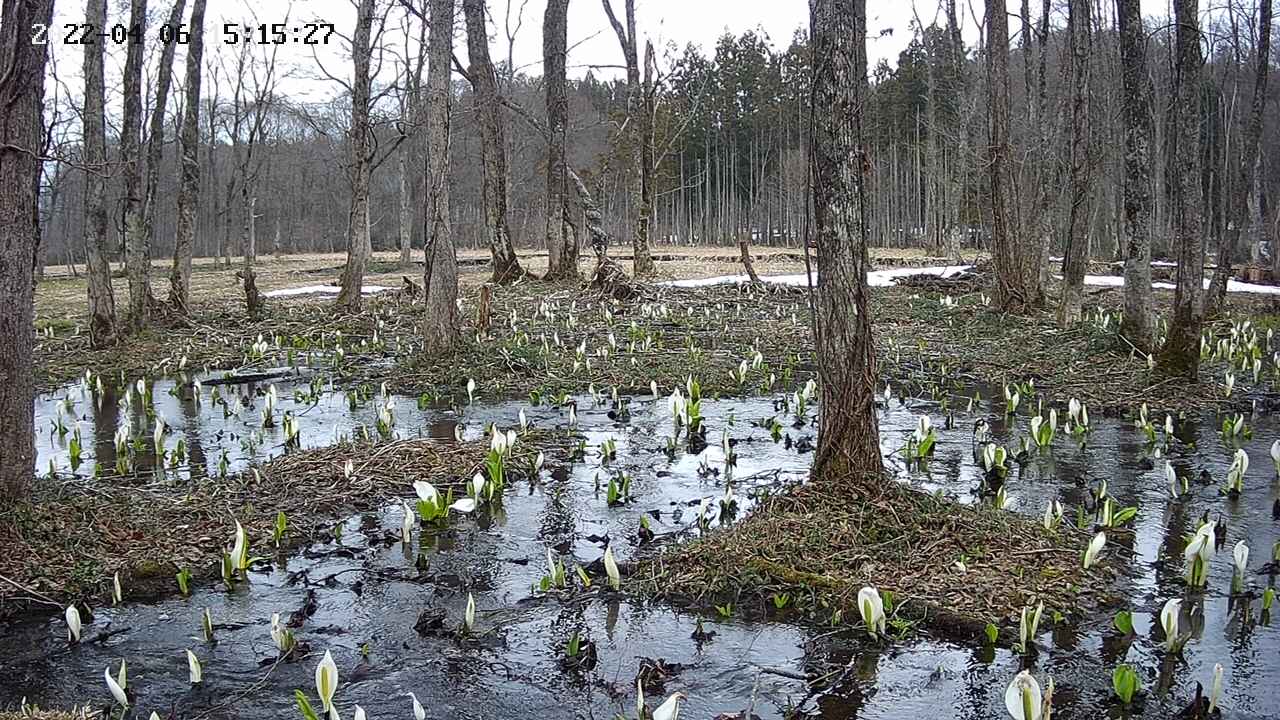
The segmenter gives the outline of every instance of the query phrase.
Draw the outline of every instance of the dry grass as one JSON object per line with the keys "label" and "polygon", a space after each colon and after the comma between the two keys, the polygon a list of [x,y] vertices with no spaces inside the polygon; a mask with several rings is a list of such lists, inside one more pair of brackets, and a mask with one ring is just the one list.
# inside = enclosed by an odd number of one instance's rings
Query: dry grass
{"label": "dry grass", "polygon": [[44,710],[30,708],[25,712],[0,711],[0,720],[83,720],[101,717],[100,713],[96,711],[89,711],[87,704],[85,709],[71,712]]}
{"label": "dry grass", "polygon": [[[987,623],[1009,626],[1023,607],[1044,600],[1047,609],[1069,615],[1082,611],[1082,590],[1105,575],[1105,570],[1083,571],[1080,557],[1089,536],[1065,526],[1053,535],[1016,514],[983,507],[962,506],[883,478],[848,478],[814,481],[767,500],[740,522],[669,550],[640,565],[633,577],[640,588],[667,599],[703,607],[728,603],[749,614],[772,610],[774,596],[786,595],[820,622],[838,613],[851,622],[858,620],[856,594],[865,585],[894,593],[894,617],[904,624],[922,624],[945,635],[976,639],[982,637]],[[963,573],[953,565],[963,558],[968,568]]]}

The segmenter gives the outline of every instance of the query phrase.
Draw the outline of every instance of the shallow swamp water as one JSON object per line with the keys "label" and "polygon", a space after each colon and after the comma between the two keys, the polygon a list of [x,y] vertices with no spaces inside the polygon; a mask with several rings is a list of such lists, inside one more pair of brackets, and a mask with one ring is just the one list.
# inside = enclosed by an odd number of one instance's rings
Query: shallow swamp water
{"label": "shallow swamp water", "polygon": [[[1179,473],[1192,478],[1190,497],[1170,499],[1163,464],[1130,420],[1096,418],[1084,448],[1060,431],[1053,448],[1010,470],[1007,510],[1039,518],[1050,500],[1059,499],[1070,522],[1094,485],[1104,479],[1119,504],[1137,507],[1131,553],[1118,533],[1108,545],[1107,562],[1126,566],[1114,590],[1118,602],[1079,624],[1042,622],[1038,657],[1028,661],[1009,650],[921,638],[876,645],[858,628],[835,629],[783,611],[764,621],[695,613],[607,592],[599,579],[588,593],[562,597],[537,592],[549,546],[570,566],[597,563],[609,537],[623,565],[638,552],[634,538],[642,513],[658,535],[693,536],[701,501],[711,499],[712,514],[725,491],[722,431],[735,441],[734,490],[741,514],[750,510],[752,496],[804,481],[815,425],[792,426],[771,396],[703,401],[709,446],[699,454],[664,452],[673,421],[664,399],[632,398],[629,421],[619,422],[589,396],[578,396],[576,433],[587,443],[586,458],[573,464],[549,463],[536,482],[511,482],[497,511],[457,519],[440,532],[416,531],[411,544],[384,540],[400,527],[400,505],[346,518],[340,538],[311,545],[280,562],[259,564],[237,588],[199,587],[189,597],[98,608],[85,636],[116,630],[106,641],[67,648],[62,617],[27,617],[0,627],[0,707],[16,706],[23,698],[45,707],[109,703],[102,672],[126,659],[138,717],[174,709],[181,718],[293,718],[295,687],[313,696],[314,665],[328,648],[339,666],[338,708],[347,717],[358,702],[372,718],[412,717],[410,691],[418,696],[430,717],[491,718],[634,716],[636,676],[645,664],[661,666],[645,673],[650,704],[677,690],[689,696],[681,718],[733,717],[748,710],[762,718],[1004,717],[1004,689],[1022,666],[1056,681],[1056,718],[1171,717],[1189,703],[1197,681],[1209,686],[1215,662],[1224,666],[1223,715],[1233,718],[1280,717],[1280,631],[1259,621],[1259,593],[1274,577],[1258,573],[1280,536],[1280,520],[1271,515],[1280,490],[1267,450],[1280,435],[1280,420],[1266,415],[1248,419],[1254,435],[1244,446],[1252,458],[1243,496],[1232,501],[1219,493],[1233,453],[1219,440],[1219,417],[1180,421],[1166,453]],[[193,402],[189,386],[162,379],[152,389],[156,410],[168,423],[167,448],[182,438],[189,460],[172,472],[191,477],[234,471],[284,451],[282,429],[260,430],[265,382],[217,385],[226,405],[210,401],[211,385]],[[901,447],[921,414],[930,413],[939,438],[933,460],[915,469],[891,458],[898,480],[969,503],[991,501],[978,495],[981,473],[972,456],[972,426],[978,416],[990,419],[995,437],[1013,450],[1028,431],[1025,414],[1008,425],[986,403],[944,428],[944,413],[934,400],[893,400],[881,412],[882,447],[887,455]],[[38,399],[39,467],[71,473],[68,439],[51,430],[60,412],[83,427],[79,474],[114,465],[114,437],[126,409],[110,396],[97,409],[77,384]],[[1152,630],[1164,600],[1182,595],[1183,538],[1205,510],[1227,522],[1227,541],[1212,563],[1202,614],[1186,618],[1196,630],[1180,660],[1166,659]],[[569,428],[564,409],[515,401],[476,404],[459,410],[419,406],[416,398],[396,397],[397,436],[479,437],[486,423],[513,428],[522,409],[534,427]],[[302,448],[323,446],[375,423],[376,402],[351,403],[346,395],[280,377],[278,410],[298,417]],[[275,664],[268,619],[301,609],[309,594],[313,612],[296,632],[311,653],[299,662]],[[1146,689],[1142,702],[1124,710],[1111,699],[1111,672],[1121,661],[1136,667]],[[1231,594],[1231,546],[1243,539],[1252,550],[1245,587],[1256,590],[1247,615]],[[595,644],[598,661],[589,670],[564,667],[564,648],[574,632]],[[604,495],[609,474],[630,474],[632,501],[609,508]],[[1111,615],[1122,608],[1133,611],[1136,636],[1125,642],[1112,637]],[[476,636],[463,640],[456,635],[469,592],[478,605]],[[192,689],[183,655],[189,647],[203,661],[204,683]],[[443,615],[443,629],[419,633],[414,626],[422,613]],[[207,607],[214,621],[216,644],[201,639],[200,616]],[[617,443],[617,456],[605,466],[596,449],[609,437]],[[753,422],[777,416],[790,443]],[[151,429],[140,416],[132,421],[149,444]],[[699,620],[711,638],[692,639]],[[1213,483],[1197,482],[1203,469]]]}

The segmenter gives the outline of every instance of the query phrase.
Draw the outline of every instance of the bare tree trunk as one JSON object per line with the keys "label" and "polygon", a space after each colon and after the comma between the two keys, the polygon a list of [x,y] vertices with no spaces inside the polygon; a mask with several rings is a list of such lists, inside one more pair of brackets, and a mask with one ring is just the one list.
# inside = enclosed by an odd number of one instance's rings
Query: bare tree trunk
{"label": "bare tree trunk", "polygon": [[[144,203],[144,224],[148,265],[150,261],[150,250],[155,239],[156,196],[165,135],[165,116],[172,79],[172,72],[177,42],[163,43],[156,83],[155,99],[150,120],[146,157],[146,173]],[[167,23],[169,28],[178,28],[181,24],[186,0],[174,0]]]}
{"label": "bare tree trunk", "polygon": [[1069,59],[1073,90],[1071,101],[1070,182],[1067,243],[1063,261],[1063,284],[1057,320],[1061,327],[1069,327],[1079,322],[1082,310],[1083,284],[1090,246],[1089,232],[1092,215],[1091,159],[1092,133],[1089,97],[1091,81],[1090,59],[1092,44],[1090,0],[1070,0],[1068,16]]}
{"label": "bare tree trunk", "polygon": [[351,312],[359,311],[361,302],[363,277],[370,252],[369,225],[369,192],[371,173],[371,161],[369,150],[371,133],[369,117],[371,88],[370,65],[370,50],[375,0],[360,0],[356,26],[352,42],[354,65],[351,124],[348,133],[352,197],[349,213],[347,259],[341,282],[341,290],[336,301],[338,307]]}
{"label": "bare tree trunk", "polygon": [[0,103],[0,307],[5,308],[0,314],[0,417],[5,418],[0,431],[0,509],[6,509],[28,495],[35,462],[33,404],[35,396],[34,362],[34,271],[40,236],[38,220],[38,187],[44,131],[42,119],[45,68],[48,46],[31,43],[29,34],[35,23],[50,24],[53,0],[6,0],[0,10]]}
{"label": "bare tree trunk", "polygon": [[450,100],[450,65],[456,0],[431,0],[425,117],[427,150],[426,155],[426,193],[423,210],[425,267],[424,274],[425,311],[423,335],[425,351],[435,353],[448,351],[461,342],[457,304],[458,288],[456,253],[450,227],[449,186]]}
{"label": "bare tree trunk", "polygon": [[[653,217],[655,211],[656,183],[655,175],[656,167],[654,128],[656,63],[652,43],[646,42],[641,104],[639,109],[640,181],[641,185],[640,204],[633,245],[633,272],[638,277],[654,274],[655,268],[650,251],[650,237],[654,226]],[[635,0],[628,0],[629,6]]]}
{"label": "bare tree trunk", "polygon": [[546,99],[548,145],[546,218],[546,240],[549,256],[549,267],[546,278],[552,280],[577,280],[579,276],[577,238],[566,231],[564,219],[568,194],[565,149],[568,115],[565,69],[567,46],[567,15],[569,0],[548,0],[543,27],[544,84]]}
{"label": "bare tree trunk", "polygon": [[[625,27],[615,15],[610,0],[602,0],[602,4],[621,47],[627,72],[627,108],[623,129],[618,138],[631,152],[631,167],[628,171],[626,185],[631,207],[642,208],[643,183],[646,172],[652,172],[644,162],[639,135],[643,133],[639,116],[644,113],[635,14],[635,0],[624,0]],[[651,274],[654,270],[647,237],[648,219],[637,216],[635,232],[633,236],[633,274],[638,277]]]}
{"label": "bare tree trunk", "polygon": [[1245,230],[1258,222],[1255,213],[1251,211],[1255,177],[1260,159],[1263,111],[1266,103],[1270,55],[1272,0],[1261,0],[1259,7],[1259,39],[1255,51],[1255,73],[1252,100],[1240,151],[1238,184],[1232,191],[1227,231],[1222,234],[1217,253],[1217,264],[1206,301],[1208,314],[1215,314],[1221,309],[1226,297],[1228,281],[1231,273],[1232,254],[1239,245],[1240,238],[1251,235]]}
{"label": "bare tree trunk", "polygon": [[496,74],[489,53],[484,0],[463,0],[462,4],[465,18],[470,69],[468,73],[473,84],[477,121],[480,130],[483,171],[482,189],[485,218],[485,229],[492,256],[493,282],[503,284],[515,282],[525,275],[517,259],[510,236],[507,217],[508,195],[507,189],[508,171],[505,155],[505,124],[498,95]]}
{"label": "bare tree trunk", "polygon": [[[84,235],[91,346],[95,348],[105,347],[115,342],[118,330],[114,294],[111,282],[107,235],[108,221],[105,198],[108,169],[106,154],[105,121],[104,43],[86,43],[84,47],[84,71],[85,81],[83,122],[85,166]],[[106,0],[86,0],[86,24],[95,27],[105,27],[107,14]]]}
{"label": "bare tree trunk", "polygon": [[[149,315],[150,290],[149,286],[150,256],[143,215],[143,196],[141,140],[142,100],[142,66],[144,58],[144,44],[141,38],[131,37],[127,47],[123,81],[124,109],[122,117],[120,149],[124,172],[124,219],[126,272],[129,289],[129,328],[134,331],[140,330],[146,326]],[[129,28],[144,28],[146,23],[147,0],[131,0]]]}
{"label": "bare tree trunk", "polygon": [[411,153],[412,143],[406,143],[398,152],[397,162],[398,192],[399,249],[400,253],[399,262],[402,267],[408,267],[412,261],[412,212],[410,203],[409,184],[408,157]]}
{"label": "bare tree trunk", "polygon": [[1139,351],[1149,353],[1154,350],[1154,312],[1151,279],[1151,149],[1150,84],[1147,68],[1147,41],[1142,23],[1140,0],[1117,0],[1117,10],[1122,71],[1122,108],[1124,124],[1124,228],[1127,246],[1124,275],[1124,312],[1120,332]]}
{"label": "bare tree trunk", "polygon": [[1043,305],[1043,298],[1040,280],[1039,253],[1032,239],[1015,237],[1011,222],[1011,202],[1009,196],[1012,179],[1009,139],[1010,126],[1009,51],[1008,24],[1004,0],[986,0],[986,49],[989,140],[987,163],[989,168],[992,216],[992,239],[995,270],[995,298],[1000,307],[1009,312],[1024,312]]}
{"label": "bare tree trunk", "polygon": [[1197,379],[1199,366],[1199,345],[1204,309],[1201,302],[1204,256],[1201,228],[1201,185],[1198,171],[1200,148],[1200,86],[1202,62],[1196,0],[1174,0],[1176,29],[1175,50],[1175,83],[1176,97],[1172,114],[1173,121],[1171,159],[1173,233],[1178,263],[1173,314],[1165,343],[1159,355],[1159,364],[1165,372]]}
{"label": "bare tree trunk", "polygon": [[861,136],[863,105],[866,95],[866,0],[810,0],[811,47],[815,61],[812,92],[812,191],[819,272],[816,311],[816,347],[823,393],[822,422],[813,474],[839,480],[850,474],[878,474],[882,469],[877,421],[874,408],[875,362],[867,288],[866,176],[868,164]]}
{"label": "bare tree trunk", "polygon": [[207,0],[194,0],[190,23],[190,43],[187,50],[184,111],[180,131],[180,170],[174,255],[170,278],[170,304],[183,313],[189,308],[190,280],[193,251],[200,207],[199,128],[199,112],[203,47],[203,26]]}

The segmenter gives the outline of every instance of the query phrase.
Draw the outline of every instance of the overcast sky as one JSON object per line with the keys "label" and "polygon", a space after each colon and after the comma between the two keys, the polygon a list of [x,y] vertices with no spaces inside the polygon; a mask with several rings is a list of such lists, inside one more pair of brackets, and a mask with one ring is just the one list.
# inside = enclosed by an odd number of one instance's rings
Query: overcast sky
{"label": "overcast sky", "polygon": [[[786,48],[796,30],[808,26],[807,0],[637,0],[636,14],[641,42],[651,39],[661,55],[668,42],[698,44],[708,56],[723,32],[763,31],[778,49]],[[334,24],[340,33],[349,36],[356,20],[352,0],[209,0],[207,15],[206,59],[216,52],[230,59],[230,47],[223,45],[223,22],[250,22],[255,13],[258,23],[277,23],[289,19],[290,26],[317,18]],[[620,73],[605,66],[622,64],[619,46],[599,0],[571,0],[569,15],[569,75],[581,76],[594,66],[598,77]],[[489,0],[491,49],[495,62],[507,59],[506,26],[509,11],[512,29],[521,18],[514,48],[514,64],[525,73],[541,75],[541,29],[546,0],[509,0]],[[317,49],[316,58],[304,45],[282,45],[280,59],[294,71],[283,89],[296,99],[319,100],[338,91],[337,84],[323,79],[322,67],[334,75],[346,79],[352,70],[344,42],[335,37],[329,46]],[[872,67],[881,57],[893,62],[911,38],[912,2],[901,0],[869,0],[869,56]],[[83,22],[83,3],[60,1],[50,40],[58,56],[59,75],[71,93],[78,92],[82,58],[80,46],[62,46],[63,22]],[[149,54],[157,31],[170,6],[169,0],[150,0],[152,20],[148,32]],[[111,0],[108,24],[127,22],[126,0]],[[932,22],[937,12],[937,0],[917,0],[916,6],[924,24]],[[108,75],[117,77],[124,54],[122,47],[109,45]],[[454,45],[459,56],[465,58],[465,41],[460,31]],[[961,22],[976,38],[976,22],[966,15]],[[387,41],[402,44],[400,30],[391,29]],[[175,75],[180,83],[183,50],[180,46]],[[611,0],[621,19],[623,0]],[[389,79],[390,66],[384,68],[383,80]]]}

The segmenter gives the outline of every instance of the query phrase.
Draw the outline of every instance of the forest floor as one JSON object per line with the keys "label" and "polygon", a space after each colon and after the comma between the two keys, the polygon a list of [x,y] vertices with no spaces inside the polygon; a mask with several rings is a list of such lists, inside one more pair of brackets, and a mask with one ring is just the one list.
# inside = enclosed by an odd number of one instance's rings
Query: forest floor
{"label": "forest floor", "polygon": [[[750,395],[793,389],[815,374],[804,288],[726,285],[689,289],[644,284],[641,297],[625,306],[587,290],[532,281],[494,290],[488,328],[471,324],[487,271],[479,253],[462,253],[464,343],[451,357],[424,357],[415,350],[419,314],[409,298],[395,291],[368,297],[359,315],[335,315],[330,297],[312,296],[269,300],[263,319],[247,318],[233,271],[201,263],[193,275],[193,314],[187,319],[167,318],[109,351],[90,350],[84,332],[84,279],[59,278],[55,267],[37,291],[39,383],[46,390],[92,371],[107,378],[167,375],[181,367],[233,370],[253,363],[251,347],[260,336],[295,353],[330,353],[337,384],[377,384],[436,403],[465,404],[468,380],[475,380],[477,402],[598,390],[648,395],[651,381],[665,394],[693,376],[708,396]],[[872,573],[889,588],[928,588],[910,598],[915,610],[898,616],[911,623],[953,609],[942,622],[973,636],[977,619],[1008,618],[1032,593],[1071,606],[1067,593],[1082,580],[1078,559],[1086,536],[1043,534],[1034,523],[985,515],[890,483],[855,495],[819,482],[774,498],[735,527],[683,546],[637,572],[638,584],[705,603],[741,595],[743,588],[806,587],[834,610],[846,607]],[[209,560],[223,549],[228,512],[257,537],[269,534],[277,511],[284,510],[300,538],[330,531],[333,520],[404,494],[411,466],[442,487],[459,484],[477,468],[486,448],[473,442],[446,449],[430,442],[400,441],[374,446],[342,446],[287,455],[251,472],[201,486],[194,491],[150,485],[98,487],[83,479],[38,483],[38,501],[0,517],[0,545],[24,549],[0,559],[0,573],[25,591],[0,587],[0,598],[20,596],[47,605],[105,591],[113,572],[123,569],[134,592],[173,585],[174,568],[189,567],[201,580],[218,577]],[[1061,407],[1072,397],[1084,400],[1094,414],[1127,415],[1144,401],[1154,409],[1223,410],[1275,395],[1241,377],[1233,394],[1224,392],[1222,366],[1206,366],[1198,384],[1159,376],[1115,336],[1121,289],[1086,289],[1087,322],[1059,330],[1048,311],[1029,317],[1006,316],[988,306],[984,289],[971,281],[947,282],[932,278],[872,291],[879,371],[898,396],[998,396],[1003,384],[1034,380],[1039,393]],[[262,291],[334,282],[342,266],[338,255],[261,260],[256,273]],[[663,248],[657,251],[660,275],[670,280],[740,273],[736,248]],[[1234,320],[1250,318],[1262,333],[1280,322],[1280,309],[1272,298],[1231,296],[1228,315],[1208,326],[1219,337],[1229,334]],[[928,539],[942,537],[969,551],[976,568],[964,575],[943,564],[924,573],[910,559],[937,549]],[[759,275],[803,272],[803,257],[795,251],[757,250]],[[890,249],[873,252],[876,267],[949,264],[914,251]],[[405,273],[387,254],[376,256],[365,283],[396,287]],[[732,373],[758,354],[773,374],[772,382],[740,384]],[[1043,571],[1038,579],[1021,578],[1021,567],[1032,557]],[[352,458],[361,482],[347,481],[342,464]],[[538,273],[546,258],[527,254],[525,267]],[[1172,293],[1156,291],[1157,305],[1166,312]]]}

